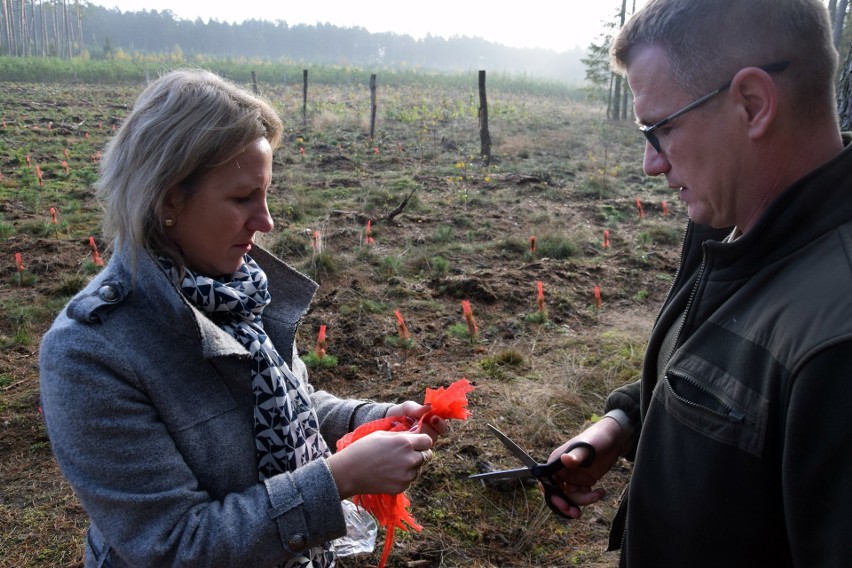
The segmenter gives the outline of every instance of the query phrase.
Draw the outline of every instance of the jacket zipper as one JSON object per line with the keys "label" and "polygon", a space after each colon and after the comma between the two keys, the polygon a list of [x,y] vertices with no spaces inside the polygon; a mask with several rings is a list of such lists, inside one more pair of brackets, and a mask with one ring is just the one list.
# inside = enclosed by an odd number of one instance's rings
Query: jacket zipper
{"label": "jacket zipper", "polygon": [[670,361],[678,347],[680,342],[680,338],[686,323],[687,318],[690,310],[693,305],[701,281],[706,268],[706,255],[703,255],[702,262],[700,266],[686,305],[676,334],[666,361]]}
{"label": "jacket zipper", "polygon": [[681,276],[684,269],[683,265],[684,263],[684,254],[686,247],[686,243],[690,230],[688,226],[683,233],[681,244],[680,264],[666,296],[666,300],[661,304],[654,322],[654,328],[659,321],[666,306],[671,298],[679,279]]}
{"label": "jacket zipper", "polygon": [[724,411],[720,411],[687,399],[678,394],[672,387],[670,382],[666,380],[666,386],[672,396],[682,403],[690,407],[732,422],[741,423],[748,423],[747,417],[746,413],[727,402],[712,389],[701,383],[679,373],[672,373],[672,376],[676,376],[707,395],[720,405]]}
{"label": "jacket zipper", "polygon": [[[693,225],[689,224],[684,231],[681,246],[681,263],[669,289],[666,300],[660,308],[654,322],[654,328],[658,324],[665,308],[671,298],[679,279],[683,275],[687,240]],[[697,291],[698,285],[703,275],[706,262],[706,254],[702,254],[702,262],[698,272],[698,276],[693,284],[693,288],[684,311],[684,315],[679,325],[668,359],[672,358],[685,323],[687,313],[692,304]],[[626,541],[629,528],[629,520],[625,518],[623,525],[621,540],[619,559],[619,568],[626,568]],[[627,515],[626,509],[623,514]],[[629,498],[626,493],[625,498]],[[627,490],[629,492],[629,486]]]}
{"label": "jacket zipper", "polygon": [[[736,422],[746,422],[746,414],[740,410],[727,403],[710,388],[681,374],[676,375],[681,378],[719,403],[727,412],[723,413],[686,399],[677,394],[667,381],[667,388],[676,399],[689,406],[715,415],[724,419]],[[689,312],[692,307],[699,288],[707,267],[707,255],[706,246],[702,244],[702,261],[700,265],[682,317],[668,356],[667,361],[671,360],[680,342],[681,335],[686,324]]]}
{"label": "jacket zipper", "polygon": [[[697,292],[698,287],[706,268],[706,252],[702,244],[702,261],[700,266],[684,311],[670,351],[666,360],[670,360],[677,348],[685,323],[687,315],[692,305]],[[667,297],[659,310],[654,323],[654,328],[658,324],[663,312],[671,299],[679,280],[683,275],[685,259],[686,245],[690,232],[694,230],[694,224],[689,224],[684,232],[681,244],[681,263],[668,292]]]}
{"label": "jacket zipper", "polygon": [[[695,279],[677,331],[670,351],[667,360],[671,359],[677,348],[689,312],[694,302],[701,281],[705,272],[707,264],[707,257],[706,248],[702,244],[702,260]],[[681,245],[681,263],[670,288],[666,300],[661,307],[654,322],[654,328],[658,323],[666,307],[670,300],[680,277],[684,275],[686,246],[690,233],[694,228],[694,224],[690,223],[684,232]],[[629,521],[625,519],[622,533],[619,563],[620,568],[626,568],[626,540],[629,527]],[[684,399],[672,391],[673,396],[685,403],[701,408],[700,406]],[[667,386],[671,391],[671,386]]]}

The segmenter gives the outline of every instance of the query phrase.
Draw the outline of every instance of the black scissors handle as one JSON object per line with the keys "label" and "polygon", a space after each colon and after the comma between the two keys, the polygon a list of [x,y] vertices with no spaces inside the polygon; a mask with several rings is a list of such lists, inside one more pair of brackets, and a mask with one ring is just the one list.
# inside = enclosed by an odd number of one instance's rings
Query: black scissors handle
{"label": "black scissors handle", "polygon": [[[571,500],[553,480],[552,476],[565,467],[561,461],[561,455],[553,460],[545,464],[534,466],[531,470],[532,475],[542,484],[544,492],[544,500],[548,507],[559,517],[571,519],[552,503],[552,496],[558,496],[571,506],[578,507],[578,505]],[[594,460],[596,455],[595,448],[588,442],[580,441],[573,444],[567,448],[563,455],[569,453],[577,448],[584,448],[589,451],[589,455],[579,466],[585,468],[590,467]]]}

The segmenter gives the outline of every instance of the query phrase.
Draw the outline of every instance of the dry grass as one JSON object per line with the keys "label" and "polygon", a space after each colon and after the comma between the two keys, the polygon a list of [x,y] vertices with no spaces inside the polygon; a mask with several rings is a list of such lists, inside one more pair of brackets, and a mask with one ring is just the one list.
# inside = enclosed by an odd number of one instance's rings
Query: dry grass
{"label": "dry grass", "polygon": [[[489,93],[494,160],[488,167],[481,165],[474,92],[380,87],[378,135],[368,141],[369,90],[350,85],[310,88],[309,129],[301,129],[301,90],[266,87],[264,91],[282,111],[288,131],[276,156],[270,204],[277,228],[266,243],[322,284],[297,338],[304,352],[312,348],[319,324],[329,325],[328,351],[339,359],[336,368],[314,370],[311,382],[341,395],[387,400],[422,398],[425,389],[445,385],[465,375],[477,386],[471,397],[472,419],[451,425],[451,434],[437,446],[437,458],[409,494],[423,533],[400,534],[388,567],[465,567],[614,566],[616,557],[602,551],[617,495],[629,474],[629,464],[622,464],[603,482],[611,497],[586,510],[583,521],[563,524],[544,509],[538,490],[517,484],[498,491],[468,480],[480,462],[509,467],[517,464],[483,426],[493,422],[540,460],[589,421],[611,389],[636,378],[649,325],[667,289],[678,245],[660,240],[681,224],[676,205],[665,220],[654,204],[667,195],[664,184],[645,181],[639,168],[642,142],[633,130],[605,124],[599,109],[556,96]],[[92,156],[112,132],[96,125],[120,123],[139,87],[1,85],[0,106],[9,122],[0,132],[2,256],[9,266],[0,286],[0,518],[0,567],[80,566],[86,516],[54,465],[38,407],[38,340],[63,302],[98,269],[91,264],[87,236],[99,234],[97,208],[91,199]],[[461,299],[471,300],[481,334],[473,341],[452,331],[462,322]],[[396,334],[395,308],[404,314],[413,340],[408,349],[386,339]],[[544,281],[548,319],[536,321],[535,281]],[[44,187],[38,186],[27,155],[50,171]],[[342,560],[343,567],[375,566],[378,555]],[[414,190],[411,202],[391,223],[383,217]],[[49,229],[48,207],[58,208],[62,230]],[[364,246],[365,220],[372,219],[376,245]],[[648,204],[646,221],[635,218],[635,197]],[[605,291],[603,307],[595,310],[592,289],[597,284]],[[27,271],[19,276],[12,261],[15,252],[23,253]],[[49,122],[83,125],[60,133],[46,129]],[[602,229],[612,230],[612,249],[600,248]],[[72,176],[57,167],[67,147]],[[537,235],[540,246],[534,255],[529,249],[529,235]],[[322,251],[312,248],[313,231],[319,231]],[[106,259],[110,248],[98,240]]]}

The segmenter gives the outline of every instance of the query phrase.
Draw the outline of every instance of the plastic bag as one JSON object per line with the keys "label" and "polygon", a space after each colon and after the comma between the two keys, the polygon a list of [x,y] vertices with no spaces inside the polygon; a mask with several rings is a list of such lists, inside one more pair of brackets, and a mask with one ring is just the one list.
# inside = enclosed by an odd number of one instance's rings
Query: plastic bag
{"label": "plastic bag", "polygon": [[336,554],[341,557],[351,556],[356,554],[369,553],[374,550],[377,536],[377,524],[372,515],[365,510],[357,507],[351,500],[342,500],[342,505],[347,527],[347,532],[346,536],[334,540],[333,544]]}

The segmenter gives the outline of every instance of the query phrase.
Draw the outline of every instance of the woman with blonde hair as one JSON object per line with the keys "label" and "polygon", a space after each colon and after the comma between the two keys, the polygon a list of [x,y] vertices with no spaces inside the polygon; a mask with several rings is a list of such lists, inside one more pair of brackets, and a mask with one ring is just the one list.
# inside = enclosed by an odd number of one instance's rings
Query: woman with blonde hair
{"label": "woman with blonde hair", "polygon": [[334,455],[330,450],[339,438],[365,422],[386,416],[420,418],[429,408],[412,401],[394,405],[339,398],[311,387],[293,339],[318,285],[255,244],[255,237],[274,228],[267,206],[274,150],[282,136],[282,123],[269,103],[210,72],[183,69],[166,74],[146,88],[104,154],[97,190],[105,206],[104,228],[116,247],[107,267],[64,308],[43,340],[40,352],[42,407],[56,460],[91,519],[86,546],[85,566],[334,566],[333,540],[347,533],[342,501],[355,494],[402,493],[416,477],[438,436],[446,431],[445,422],[436,416],[418,432],[375,432]]}

